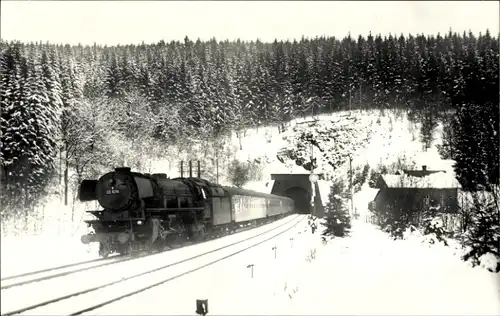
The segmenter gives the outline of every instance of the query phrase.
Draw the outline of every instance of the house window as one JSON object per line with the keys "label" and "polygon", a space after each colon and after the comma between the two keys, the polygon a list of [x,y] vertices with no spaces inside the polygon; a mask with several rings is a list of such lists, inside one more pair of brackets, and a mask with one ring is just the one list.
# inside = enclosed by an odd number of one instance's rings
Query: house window
{"label": "house window", "polygon": [[424,196],[423,201],[424,207],[428,206],[430,204],[430,200],[429,196]]}

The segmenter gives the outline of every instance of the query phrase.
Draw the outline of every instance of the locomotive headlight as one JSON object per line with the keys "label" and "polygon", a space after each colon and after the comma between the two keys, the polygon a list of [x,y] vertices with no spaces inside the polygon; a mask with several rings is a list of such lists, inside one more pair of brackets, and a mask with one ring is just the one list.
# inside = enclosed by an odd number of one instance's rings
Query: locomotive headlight
{"label": "locomotive headlight", "polygon": [[142,225],[143,223],[143,222],[139,220],[138,222],[137,220],[137,225]]}

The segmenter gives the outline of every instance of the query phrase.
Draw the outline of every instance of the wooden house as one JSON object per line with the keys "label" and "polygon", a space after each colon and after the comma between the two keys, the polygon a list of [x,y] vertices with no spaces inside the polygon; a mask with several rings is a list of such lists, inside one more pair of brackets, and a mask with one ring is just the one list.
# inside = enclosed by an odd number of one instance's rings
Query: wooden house
{"label": "wooden house", "polygon": [[381,175],[377,183],[379,190],[369,207],[372,211],[381,212],[399,212],[408,214],[412,217],[419,214],[428,209],[430,205],[436,206],[439,213],[456,214],[458,211],[458,190],[460,186],[454,175],[443,170],[428,170],[424,165],[421,170],[403,170],[397,174],[387,175]]}

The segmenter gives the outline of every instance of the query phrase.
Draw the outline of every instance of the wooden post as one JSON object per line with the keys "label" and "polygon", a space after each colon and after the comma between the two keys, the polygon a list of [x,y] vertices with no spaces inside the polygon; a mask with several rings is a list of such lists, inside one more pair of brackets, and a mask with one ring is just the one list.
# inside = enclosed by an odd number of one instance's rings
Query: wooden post
{"label": "wooden post", "polygon": [[198,159],[197,164],[197,177],[200,178],[201,178],[201,169],[200,162]]}
{"label": "wooden post", "polygon": [[247,268],[251,268],[251,278],[253,278],[254,272],[253,273],[254,265],[255,264],[251,264],[247,265]]}

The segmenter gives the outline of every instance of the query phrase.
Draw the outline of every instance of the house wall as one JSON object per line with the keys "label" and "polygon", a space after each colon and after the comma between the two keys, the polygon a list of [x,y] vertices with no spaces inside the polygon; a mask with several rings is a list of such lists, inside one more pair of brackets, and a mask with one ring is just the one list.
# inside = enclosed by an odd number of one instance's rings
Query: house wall
{"label": "house wall", "polygon": [[457,189],[438,189],[398,188],[388,188],[386,187],[381,189],[375,200],[376,204],[376,209],[383,212],[398,210],[410,213],[421,212],[428,208],[432,199],[441,206],[439,210],[440,213],[457,213],[458,209],[457,196]]}

